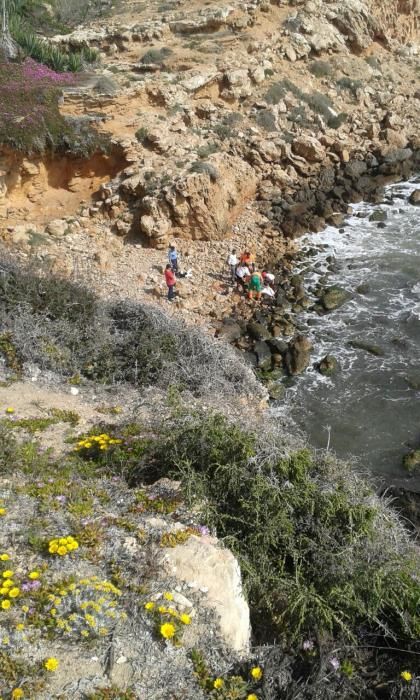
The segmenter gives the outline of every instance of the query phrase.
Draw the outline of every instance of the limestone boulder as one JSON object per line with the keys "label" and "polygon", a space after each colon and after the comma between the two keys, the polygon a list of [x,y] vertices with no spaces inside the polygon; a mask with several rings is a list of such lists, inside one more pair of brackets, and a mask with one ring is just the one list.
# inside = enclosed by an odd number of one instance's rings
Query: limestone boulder
{"label": "limestone boulder", "polygon": [[221,547],[215,538],[191,536],[186,543],[181,546],[165,550],[164,563],[169,574],[180,581],[185,582],[194,590],[200,590],[203,594],[203,604],[213,609],[219,619],[220,634],[227,645],[238,654],[245,655],[249,652],[251,630],[249,608],[243,593],[240,568],[236,559],[230,551]]}
{"label": "limestone boulder", "polygon": [[321,162],[325,157],[325,150],[321,143],[316,138],[308,136],[300,136],[293,141],[292,148],[293,153],[310,163],[317,162]]}
{"label": "limestone boulder", "polygon": [[301,335],[298,335],[290,341],[288,349],[284,357],[285,366],[289,375],[294,375],[302,373],[308,366],[310,362],[310,355],[312,348],[312,344],[309,338]]}

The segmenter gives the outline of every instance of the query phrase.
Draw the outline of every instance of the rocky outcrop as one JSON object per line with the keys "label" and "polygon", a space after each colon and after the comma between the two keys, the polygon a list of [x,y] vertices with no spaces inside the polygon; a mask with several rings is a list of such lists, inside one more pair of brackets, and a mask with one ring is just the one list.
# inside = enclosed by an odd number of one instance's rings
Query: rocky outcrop
{"label": "rocky outcrop", "polygon": [[142,233],[146,235],[151,245],[158,247],[166,245],[170,237],[180,235],[184,238],[207,240],[223,239],[248,200],[256,193],[256,177],[251,167],[240,158],[223,153],[212,155],[207,162],[198,162],[194,172],[176,183],[159,197],[145,197],[141,202],[140,228]]}

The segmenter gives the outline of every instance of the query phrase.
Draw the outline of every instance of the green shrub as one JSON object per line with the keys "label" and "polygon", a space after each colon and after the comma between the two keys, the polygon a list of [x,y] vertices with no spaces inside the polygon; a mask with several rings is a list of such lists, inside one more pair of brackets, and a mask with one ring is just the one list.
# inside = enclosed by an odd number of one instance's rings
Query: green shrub
{"label": "green shrub", "polygon": [[348,77],[343,77],[337,81],[337,87],[341,90],[348,90],[355,98],[357,95],[357,91],[364,86],[361,80],[352,79]]}
{"label": "green shrub", "polygon": [[189,413],[178,415],[164,426],[154,427],[152,437],[142,458],[137,464],[125,464],[124,473],[132,484],[167,476],[182,480],[187,501],[199,507],[206,522],[238,556],[245,579],[256,633],[267,642],[279,636],[294,643],[305,635],[343,635],[354,642],[369,632],[371,639],[384,637],[398,642],[401,647],[411,644],[420,635],[420,620],[416,609],[420,594],[420,584],[416,570],[416,559],[397,520],[374,495],[370,487],[345,465],[329,454],[316,454],[307,449],[285,449],[284,438],[271,429],[258,433],[229,421],[222,414]]}
{"label": "green shrub", "polygon": [[221,343],[216,344],[197,331],[189,331],[184,325],[173,320],[168,323],[166,316],[152,307],[125,302],[104,303],[83,287],[65,280],[56,279],[33,268],[20,268],[5,256],[0,264],[0,322],[4,333],[10,334],[15,350],[22,362],[32,362],[44,369],[50,369],[65,377],[81,377],[105,383],[130,382],[137,386],[155,383],[165,388],[171,383],[201,395],[225,390],[228,385],[235,395],[260,390],[252,373],[237,357],[233,350]]}
{"label": "green shrub", "polygon": [[210,163],[202,161],[197,161],[191,165],[190,171],[195,173],[204,174],[209,176],[212,182],[216,182],[220,176],[218,171],[216,167]]}
{"label": "green shrub", "polygon": [[319,78],[324,77],[329,77],[332,75],[333,71],[331,64],[325,61],[318,60],[311,63],[309,67],[310,72],[314,75]]}
{"label": "green shrub", "polygon": [[140,60],[140,62],[146,65],[149,64],[158,64],[162,65],[164,63],[165,59],[169,57],[173,52],[171,49],[164,47],[160,49],[150,49],[144,54]]}

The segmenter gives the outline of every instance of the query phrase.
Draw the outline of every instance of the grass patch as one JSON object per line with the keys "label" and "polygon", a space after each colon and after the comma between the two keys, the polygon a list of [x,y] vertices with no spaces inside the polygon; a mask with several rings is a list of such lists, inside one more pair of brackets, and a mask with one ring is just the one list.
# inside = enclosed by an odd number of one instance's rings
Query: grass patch
{"label": "grass patch", "polygon": [[339,115],[335,114],[334,106],[329,97],[320,92],[308,93],[304,92],[293,83],[287,79],[273,84],[268,90],[264,98],[268,104],[278,104],[288,93],[292,93],[295,97],[303,102],[314,112],[322,116],[326,123],[331,128],[338,128],[337,125],[343,124],[347,117],[345,114]]}

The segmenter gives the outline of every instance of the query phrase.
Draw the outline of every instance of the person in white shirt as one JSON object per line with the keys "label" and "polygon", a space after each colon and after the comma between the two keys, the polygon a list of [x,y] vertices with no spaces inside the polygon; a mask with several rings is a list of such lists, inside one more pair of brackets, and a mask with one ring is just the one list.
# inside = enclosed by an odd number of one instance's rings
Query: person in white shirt
{"label": "person in white shirt", "polygon": [[242,264],[240,264],[236,269],[236,280],[239,286],[244,290],[245,288],[245,284],[247,280],[247,278],[249,278],[251,274],[249,269],[246,265]]}
{"label": "person in white shirt", "polygon": [[227,261],[229,268],[232,282],[235,283],[236,279],[236,269],[238,265],[239,261],[236,255],[236,250],[232,250],[229,256]]}

